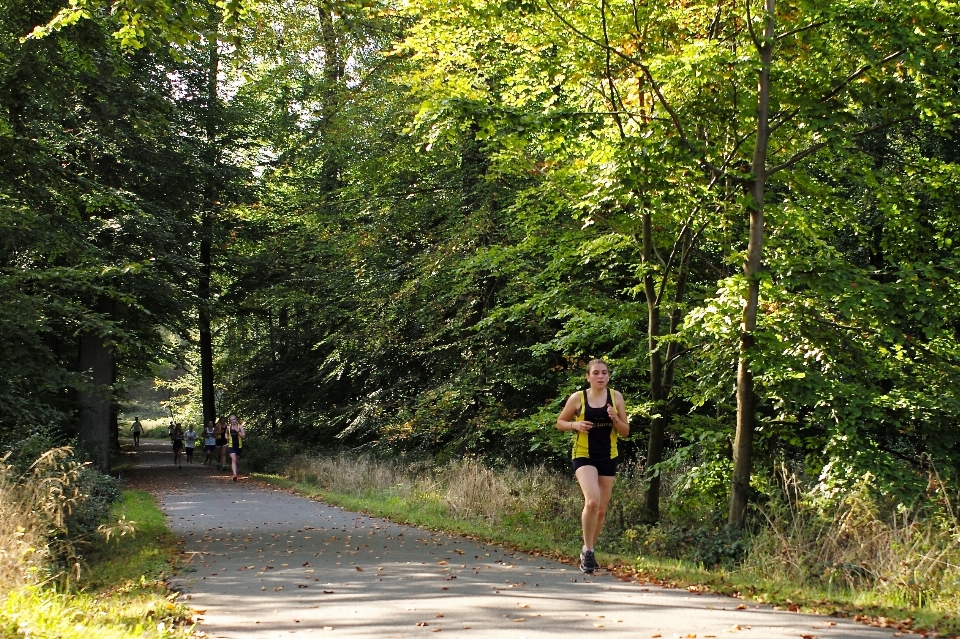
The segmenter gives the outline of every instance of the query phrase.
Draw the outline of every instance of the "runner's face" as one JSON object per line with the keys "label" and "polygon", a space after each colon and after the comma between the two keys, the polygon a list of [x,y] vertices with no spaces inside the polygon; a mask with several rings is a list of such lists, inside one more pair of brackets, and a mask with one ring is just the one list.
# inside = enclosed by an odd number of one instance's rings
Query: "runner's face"
{"label": "runner's face", "polygon": [[587,379],[592,388],[605,388],[609,380],[609,371],[605,365],[597,364],[593,364],[587,374]]}

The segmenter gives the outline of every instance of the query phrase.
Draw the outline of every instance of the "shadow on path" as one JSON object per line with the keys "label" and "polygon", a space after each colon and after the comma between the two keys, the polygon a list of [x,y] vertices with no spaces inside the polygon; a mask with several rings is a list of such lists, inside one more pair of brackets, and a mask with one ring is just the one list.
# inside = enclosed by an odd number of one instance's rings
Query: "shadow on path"
{"label": "shadow on path", "polygon": [[202,466],[202,451],[192,465],[174,466],[170,443],[148,439],[132,455],[137,466],[123,473],[125,484],[157,494],[172,530],[185,540],[183,566],[171,583],[201,619],[198,628],[211,637],[245,639],[299,636],[360,637],[427,637],[431,631],[471,638],[537,638],[591,635],[616,638],[665,637],[789,639],[893,638],[893,631],[862,626],[851,621],[777,611],[761,606],[737,610],[740,600],[623,582],[611,575],[584,576],[569,565],[465,539],[409,527],[333,507],[250,480],[230,481],[230,473]]}

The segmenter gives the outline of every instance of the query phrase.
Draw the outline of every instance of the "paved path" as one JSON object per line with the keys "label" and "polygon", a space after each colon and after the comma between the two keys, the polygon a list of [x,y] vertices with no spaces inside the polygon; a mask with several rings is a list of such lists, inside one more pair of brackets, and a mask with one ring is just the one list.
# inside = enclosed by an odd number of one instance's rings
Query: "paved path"
{"label": "paved path", "polygon": [[291,637],[428,637],[432,631],[465,638],[534,638],[562,636],[625,638],[701,638],[810,639],[890,638],[894,632],[860,625],[851,621],[791,613],[751,605],[743,609],[739,600],[623,582],[609,574],[586,578],[572,566],[468,540],[409,527],[332,507],[249,480],[233,483],[228,474],[196,463],[176,469],[168,443],[147,440],[136,454],[138,467],[123,475],[130,485],[150,488],[157,493],[174,532],[184,538],[189,564],[171,582],[202,619],[198,627],[210,637],[240,639]]}

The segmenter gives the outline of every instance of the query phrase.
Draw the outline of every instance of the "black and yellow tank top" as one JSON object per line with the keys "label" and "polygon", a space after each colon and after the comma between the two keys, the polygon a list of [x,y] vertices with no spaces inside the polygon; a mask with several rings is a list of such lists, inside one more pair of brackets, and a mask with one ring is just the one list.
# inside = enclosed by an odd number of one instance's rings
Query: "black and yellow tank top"
{"label": "black and yellow tank top", "polygon": [[587,458],[594,460],[601,460],[614,459],[618,456],[617,447],[618,434],[609,417],[606,407],[614,404],[616,394],[608,387],[606,400],[603,407],[597,409],[588,405],[586,391],[580,391],[581,397],[581,406],[575,421],[587,420],[593,423],[591,430],[586,433],[578,431],[573,431],[572,459]]}

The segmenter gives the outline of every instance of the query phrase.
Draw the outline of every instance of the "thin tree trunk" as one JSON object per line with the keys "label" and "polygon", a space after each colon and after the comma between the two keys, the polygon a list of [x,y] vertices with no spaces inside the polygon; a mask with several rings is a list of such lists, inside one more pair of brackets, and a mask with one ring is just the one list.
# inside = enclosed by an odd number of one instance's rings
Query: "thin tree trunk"
{"label": "thin tree trunk", "polygon": [[[648,340],[650,393],[654,413],[651,419],[645,470],[646,488],[644,499],[643,517],[646,523],[656,523],[659,519],[659,501],[661,482],[660,473],[652,469],[662,461],[664,436],[667,422],[665,395],[663,385],[663,362],[658,343],[660,338],[660,313],[655,282],[652,271],[648,269],[645,273],[643,279],[645,295],[648,309]],[[653,257],[652,221],[649,211],[645,210],[642,217],[642,236],[643,244],[642,257],[645,264],[651,265]]]}
{"label": "thin tree trunk", "polygon": [[737,376],[737,423],[733,454],[734,465],[729,503],[728,524],[739,527],[744,525],[752,467],[752,446],[755,427],[756,398],[753,373],[749,367],[755,341],[754,334],[756,330],[764,232],[764,198],[767,173],[766,160],[769,137],[769,115],[770,71],[774,42],[775,19],[774,21],[775,0],[765,0],[766,17],[763,38],[759,48],[761,66],[758,89],[758,118],[756,142],[752,164],[752,180],[749,186],[749,240],[744,269],[748,290],[743,310]]}
{"label": "thin tree trunk", "polygon": [[[674,335],[678,329],[683,317],[681,305],[685,297],[686,287],[689,271],[689,264],[694,237],[691,229],[685,227],[681,232],[681,255],[673,301],[674,307],[671,313],[668,332],[669,335]],[[672,340],[667,347],[664,369],[664,380],[663,385],[666,396],[670,396],[675,378],[676,364],[680,351],[680,343]]]}

